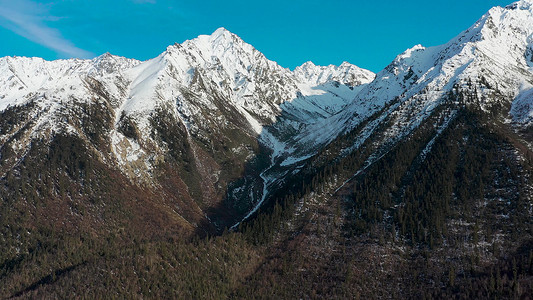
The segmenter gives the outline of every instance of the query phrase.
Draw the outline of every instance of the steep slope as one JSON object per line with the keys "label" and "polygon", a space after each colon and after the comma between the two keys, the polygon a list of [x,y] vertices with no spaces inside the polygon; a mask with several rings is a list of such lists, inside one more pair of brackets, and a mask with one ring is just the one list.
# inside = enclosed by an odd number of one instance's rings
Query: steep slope
{"label": "steep slope", "polygon": [[505,8],[497,7],[492,9],[471,27],[444,45],[427,48],[419,45],[407,50],[396,58],[393,62],[377,75],[373,82],[365,86],[342,112],[304,130],[299,136],[299,143],[311,142],[325,135],[335,137],[364,124],[352,146],[344,151],[344,155],[361,146],[373,133],[379,127],[386,127],[375,142],[376,154],[368,163],[384,154],[391,145],[400,141],[411,133],[440,106],[446,104],[456,104],[445,119],[453,118],[454,112],[460,105],[474,106],[483,111],[499,114],[502,119],[524,129],[530,126],[531,106],[529,92],[533,76],[530,69],[532,24],[532,12],[531,3],[527,1],[519,1]]}
{"label": "steep slope", "polygon": [[[242,231],[267,244],[274,244],[261,268],[249,277],[237,294],[251,291],[268,297],[303,298],[309,297],[384,298],[394,295],[400,298],[517,298],[530,296],[533,287],[532,258],[533,227],[532,150],[530,90],[532,75],[530,61],[533,14],[533,1],[519,1],[509,6],[493,8],[470,28],[444,45],[430,48],[416,46],[400,55],[369,84],[341,112],[303,130],[299,135],[301,144],[330,135],[335,137],[316,154],[294,163],[295,172],[285,178],[283,193],[273,195],[272,204],[253,221],[242,226]],[[279,206],[293,210],[285,216]],[[270,170],[284,170],[281,162]]]}
{"label": "steep slope", "polygon": [[[445,97],[448,92],[472,92],[479,100],[477,104],[482,110],[501,109],[503,105],[508,105],[524,91],[528,90],[531,83],[530,55],[532,28],[532,9],[529,1],[520,1],[505,8],[497,7],[492,9],[471,27],[445,45],[428,48],[416,46],[397,57],[394,62],[378,75],[380,79],[375,85],[369,86],[366,92],[359,95],[357,99],[366,100],[381,99],[390,100],[396,96],[400,102],[407,102],[401,106],[413,106],[412,112],[418,116],[428,115]],[[520,115],[514,114],[515,120],[523,119]],[[403,122],[410,122],[404,118]],[[531,112],[522,112],[526,115]]]}
{"label": "steep slope", "polygon": [[[323,150],[329,158],[325,159],[319,155],[307,161],[301,160],[299,168],[306,168],[311,174],[325,164],[337,162],[348,156],[356,157],[359,168],[334,190],[338,193],[346,185],[370,171],[400,145],[416,136],[424,143],[411,170],[405,174],[405,180],[412,180],[411,173],[421,166],[431,152],[436,141],[448,132],[448,127],[466,113],[480,121],[475,130],[486,130],[498,132],[500,138],[506,139],[516,151],[513,155],[515,160],[529,164],[531,141],[531,107],[530,90],[533,77],[531,66],[531,45],[533,33],[533,6],[531,1],[519,1],[504,8],[494,7],[471,27],[444,45],[428,48],[418,45],[399,55],[393,62],[377,75],[374,81],[364,87],[341,112],[304,129],[298,136],[299,143],[303,144],[327,136],[340,137]],[[523,187],[525,191],[531,192],[529,188]]]}

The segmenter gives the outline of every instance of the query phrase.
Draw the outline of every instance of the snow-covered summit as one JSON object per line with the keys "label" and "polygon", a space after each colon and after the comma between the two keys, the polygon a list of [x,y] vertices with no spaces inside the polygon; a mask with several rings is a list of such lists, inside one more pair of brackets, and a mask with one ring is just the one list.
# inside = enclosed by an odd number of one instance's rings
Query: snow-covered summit
{"label": "snow-covered summit", "polygon": [[[354,128],[372,116],[380,115],[363,128],[358,142],[354,146],[360,145],[378,126],[382,126],[381,138],[373,145],[384,151],[391,145],[405,137],[431,115],[440,104],[455,100],[449,94],[459,94],[471,105],[475,105],[482,110],[489,111],[506,109],[511,104],[510,114],[514,122],[526,126],[533,123],[533,52],[533,7],[531,0],[518,2],[505,8],[494,7],[469,28],[445,44],[433,47],[414,46],[396,57],[386,68],[377,74],[375,80],[364,86],[352,101],[339,113],[307,127],[300,135],[300,142],[304,143],[322,139],[324,135],[335,136]],[[300,73],[310,78],[321,76],[310,62],[299,68]],[[306,74],[305,70],[313,70]],[[388,120],[387,124],[379,124]]]}
{"label": "snow-covered summit", "polygon": [[88,70],[83,70],[90,75],[94,73],[98,73],[98,75],[110,74],[116,72],[120,72],[138,65],[140,61],[119,56],[107,52],[89,61],[92,62],[88,64]]}
{"label": "snow-covered summit", "polygon": [[515,2],[505,7],[507,9],[515,9],[526,10],[530,10],[533,4],[533,1],[531,0],[522,0]]}
{"label": "snow-covered summit", "polygon": [[[260,131],[260,124],[273,122],[279,112],[278,104],[296,97],[297,88],[290,71],[267,59],[263,54],[234,34],[221,27],[210,35],[202,35],[194,39],[170,46],[160,56],[139,65],[128,72],[128,77],[131,82],[129,97],[123,106],[126,111],[147,115],[156,107],[164,103],[178,103],[180,115],[192,121],[188,125],[196,126],[192,115],[199,111],[207,111],[211,114],[216,114],[219,109],[214,102],[224,102],[223,106],[236,108],[253,126],[256,132]],[[195,94],[194,101],[189,97]]]}
{"label": "snow-covered summit", "polygon": [[[494,98],[495,93],[514,99],[521,91],[528,90],[533,80],[532,66],[533,18],[532,0],[517,2],[505,8],[495,6],[472,26],[444,45],[426,48],[418,45],[399,55],[393,62],[377,75],[377,79],[363,90],[358,96],[359,101],[355,102],[372,100],[373,103],[381,103],[395,99],[403,101],[410,99],[420,101],[419,107],[432,107],[448,92],[455,86],[464,89],[473,89],[478,95],[481,107],[485,109],[501,101]],[[469,88],[473,83],[477,88]]]}
{"label": "snow-covered summit", "polygon": [[351,86],[355,86],[371,82],[375,76],[373,72],[358,67],[345,61],[339,66],[332,65],[326,66],[316,66],[313,62],[309,61],[295,68],[294,73],[301,81],[311,83],[317,86],[334,81]]}
{"label": "snow-covered summit", "polygon": [[256,65],[261,65],[270,67],[274,69],[281,68],[277,63],[269,60],[260,52],[251,45],[245,42],[238,36],[223,28],[219,28],[210,35],[200,35],[199,37],[168,47],[166,52],[169,56],[184,54],[191,56],[190,65],[207,68],[218,67],[222,66],[225,70],[229,72],[234,70],[242,73],[251,71],[252,67]]}
{"label": "snow-covered summit", "polygon": [[184,42],[183,45],[186,46],[192,44],[196,44],[198,47],[207,46],[207,47],[203,49],[210,48],[216,51],[224,50],[236,45],[244,46],[250,49],[254,48],[245,42],[239,37],[226,29],[222,27],[216,30],[210,35],[201,35],[196,38]]}
{"label": "snow-covered summit", "polygon": [[[224,106],[236,108],[248,121],[257,133],[261,132],[261,126],[275,121],[282,109],[279,105],[294,100],[300,95],[317,95],[328,94],[342,100],[336,102],[321,100],[320,106],[331,107],[338,102],[343,104],[352,98],[354,93],[324,91],[312,88],[319,85],[336,81],[351,87],[357,86],[370,82],[375,74],[347,63],[338,66],[318,67],[309,65],[307,69],[293,72],[268,59],[259,51],[236,35],[223,28],[220,28],[210,35],[202,35],[194,39],[170,46],[158,57],[143,63],[132,69],[128,74],[131,82],[130,95],[123,107],[127,112],[137,112],[146,115],[162,102],[174,103],[178,99],[181,114],[188,119],[193,120],[192,114],[196,111],[207,109],[212,112],[215,108],[209,99],[216,90],[217,98],[224,102]],[[190,107],[191,103],[182,101],[186,98],[181,92],[185,89],[198,95],[196,106],[201,105],[204,109]],[[306,104],[307,109],[316,109],[314,104],[310,106]],[[196,126],[194,122],[189,122],[189,126]],[[347,99],[338,96],[342,93]]]}
{"label": "snow-covered summit", "polygon": [[75,98],[79,100],[88,98],[88,94],[83,89],[85,80],[89,77],[105,81],[107,77],[112,77],[134,67],[141,62],[136,60],[112,55],[108,53],[93,59],[74,59],[47,61],[41,58],[31,57],[6,57],[0,58],[0,111],[9,106],[20,105],[41,94],[53,94],[55,98],[63,98],[70,99]]}

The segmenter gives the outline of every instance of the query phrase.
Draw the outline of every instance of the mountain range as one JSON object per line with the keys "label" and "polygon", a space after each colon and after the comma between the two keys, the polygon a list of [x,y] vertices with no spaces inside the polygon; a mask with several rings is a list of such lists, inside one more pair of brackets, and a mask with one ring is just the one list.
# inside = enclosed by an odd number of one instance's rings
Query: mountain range
{"label": "mountain range", "polygon": [[[445,44],[433,47],[414,46],[396,57],[385,69],[376,74],[346,62],[338,66],[317,66],[310,61],[292,70],[281,67],[225,28],[167,48],[160,56],[143,62],[107,54],[88,60],[75,59],[48,61],[38,58],[0,57],[0,254],[0,292],[8,298],[77,295],[81,297],[102,296],[110,289],[119,297],[156,297],[247,298],[248,293],[266,298],[365,297],[420,298],[520,298],[533,292],[533,1],[521,0],[508,6],[492,8],[473,25]],[[84,285],[90,293],[78,293]]]}

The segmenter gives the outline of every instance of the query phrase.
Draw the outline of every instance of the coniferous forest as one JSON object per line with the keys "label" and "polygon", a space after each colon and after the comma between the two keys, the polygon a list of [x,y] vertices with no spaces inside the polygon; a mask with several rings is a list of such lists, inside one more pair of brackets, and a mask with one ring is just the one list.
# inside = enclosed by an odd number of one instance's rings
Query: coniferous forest
{"label": "coniferous forest", "polygon": [[[531,294],[533,278],[533,223],[530,216],[531,202],[525,189],[530,189],[533,153],[524,147],[525,160],[519,160],[515,154],[521,138],[501,124],[488,122],[485,115],[467,106],[445,105],[408,137],[387,151],[381,158],[339,189],[340,185],[362,168],[373,149],[373,141],[369,140],[357,151],[342,158],[335,154],[358,135],[359,127],[339,138],[307,162],[305,169],[268,200],[258,213],[234,230],[189,232],[163,214],[143,217],[143,222],[131,218],[147,208],[135,206],[142,192],[133,187],[119,188],[120,182],[84,150],[83,142],[69,137],[58,137],[46,153],[29,153],[36,160],[28,160],[5,179],[3,193],[11,193],[2,204],[2,246],[0,260],[1,295],[5,298],[138,298],[207,298],[216,299],[268,298],[421,298],[428,299],[461,298],[517,299]],[[98,218],[113,219],[113,223],[101,223],[91,217],[62,226],[63,220],[50,209],[63,209],[57,205],[43,200],[47,194],[81,216],[99,214]],[[443,122],[452,110],[454,116],[444,131],[436,135],[435,123]],[[74,203],[66,203],[72,193],[102,195],[100,199],[79,197]],[[40,169],[41,180],[33,180],[34,169]],[[431,151],[422,151],[433,138]],[[41,154],[49,158],[44,161],[37,159]]]}

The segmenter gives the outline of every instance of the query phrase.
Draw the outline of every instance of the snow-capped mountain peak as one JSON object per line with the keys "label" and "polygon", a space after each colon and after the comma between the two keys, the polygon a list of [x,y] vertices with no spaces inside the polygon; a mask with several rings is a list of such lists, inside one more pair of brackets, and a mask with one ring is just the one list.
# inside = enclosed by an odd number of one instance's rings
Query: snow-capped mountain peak
{"label": "snow-capped mountain peak", "polygon": [[121,72],[138,65],[140,61],[119,56],[107,52],[91,60],[90,66],[88,68],[87,73],[90,75],[97,73],[98,75],[111,74],[115,72]]}
{"label": "snow-capped mountain peak", "polygon": [[214,45],[225,44],[232,41],[239,40],[241,39],[236,35],[226,29],[222,27],[220,27],[212,33],[209,37],[209,38]]}
{"label": "snow-capped mountain peak", "polygon": [[181,46],[196,55],[203,58],[204,60],[208,60],[213,57],[221,59],[229,55],[233,59],[237,58],[232,56],[245,54],[246,55],[251,55],[258,51],[251,45],[243,41],[240,37],[221,27],[210,35],[201,35],[194,39],[183,42]]}
{"label": "snow-capped mountain peak", "polygon": [[533,5],[533,1],[529,0],[522,0],[515,2],[505,7],[507,9],[515,9],[526,10],[530,10]]}
{"label": "snow-capped mountain peak", "polygon": [[[494,7],[472,26],[444,45],[425,48],[419,44],[399,55],[383,70],[377,74],[376,79],[362,90],[344,111],[344,116],[327,121],[350,124],[347,128],[352,128],[371,113],[390,106],[389,111],[383,114],[383,121],[394,108],[394,120],[384,134],[381,143],[384,148],[410,133],[433,113],[436,107],[453,99],[453,94],[466,103],[484,111],[500,111],[511,104],[510,114],[516,123],[527,126],[533,122],[533,102],[531,96],[533,92],[533,8],[532,1],[520,1],[506,7]],[[506,118],[506,111],[501,114]],[[374,129],[369,126],[368,132]]]}
{"label": "snow-capped mountain peak", "polygon": [[351,86],[357,86],[363,84],[368,83],[374,79],[375,75],[373,72],[360,68],[352,64],[345,62],[338,66],[333,65],[323,66],[316,66],[313,62],[309,61],[295,68],[294,73],[301,81],[310,83],[317,86],[334,81]]}

